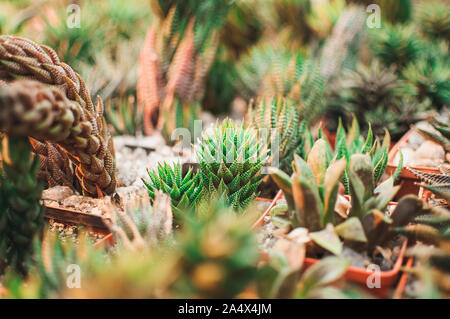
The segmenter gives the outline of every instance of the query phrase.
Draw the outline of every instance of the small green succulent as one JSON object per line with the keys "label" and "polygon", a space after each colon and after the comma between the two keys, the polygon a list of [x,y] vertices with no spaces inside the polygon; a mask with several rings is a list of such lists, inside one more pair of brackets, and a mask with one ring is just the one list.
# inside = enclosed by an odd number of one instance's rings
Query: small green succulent
{"label": "small green succulent", "polygon": [[[388,130],[385,129],[385,135],[382,143],[375,137],[370,124],[367,136],[365,139],[360,134],[360,128],[357,120],[354,115],[352,125],[346,132],[340,120],[336,136],[336,142],[334,148],[334,155],[336,159],[345,158],[349,162],[352,155],[357,154],[366,154],[370,155],[371,160],[373,167],[374,181],[376,185],[381,179],[386,169],[388,161],[388,153],[390,148],[391,138]],[[343,179],[344,185],[346,188],[346,193],[350,194],[348,174],[348,169],[346,169]],[[394,174],[394,181],[397,179],[401,171],[403,159],[401,154],[401,159],[399,167]]]}
{"label": "small green succulent", "polygon": [[429,43],[428,50],[418,60],[407,65],[405,69],[403,70],[402,75],[407,82],[412,85],[414,90],[413,95],[420,101],[424,101],[425,99],[429,99],[433,107],[439,109],[444,107],[450,105],[450,62],[448,48],[449,48],[448,43],[440,42],[442,43]]}
{"label": "small green succulent", "polygon": [[237,76],[236,87],[238,91],[244,98],[248,99],[255,98],[261,102],[268,98],[289,99],[293,105],[297,105],[304,119],[309,123],[318,117],[323,107],[323,94],[325,87],[325,82],[316,63],[311,59],[305,59],[303,55],[299,52],[293,53],[284,48],[274,48],[266,43],[253,47],[247,55],[242,57],[241,61],[237,67]]}
{"label": "small green succulent", "polygon": [[427,1],[422,3],[419,9],[417,17],[417,23],[422,31],[423,34],[430,39],[440,39],[444,40],[448,42],[450,39],[450,12],[448,2],[442,1]]}
{"label": "small green succulent", "polygon": [[283,99],[278,100],[274,99],[271,104],[264,102],[258,105],[257,109],[249,108],[249,126],[257,130],[261,138],[263,134],[266,138],[266,143],[270,157],[268,161],[269,165],[274,165],[274,160],[278,160],[278,167],[288,174],[292,174],[292,162],[294,154],[303,155],[304,137],[306,133],[306,128],[305,123],[302,119],[296,106],[290,104],[287,100]]}
{"label": "small green succulent", "polygon": [[349,185],[351,193],[351,207],[348,212],[338,212],[336,206],[338,199],[339,184],[347,167],[347,162],[344,158],[328,161],[326,142],[322,138],[316,142],[308,155],[307,161],[295,155],[294,164],[294,174],[290,177],[280,170],[275,168],[269,168],[271,176],[284,193],[287,203],[287,218],[291,225],[308,229],[311,240],[323,248],[337,255],[341,254],[342,248],[341,238],[354,243],[363,243],[368,251],[372,251],[376,245],[381,245],[392,237],[391,227],[397,225],[405,225],[405,221],[417,212],[402,212],[409,207],[410,200],[415,205],[422,202],[418,198],[405,199],[405,203],[399,205],[389,219],[385,214],[386,208],[397,192],[399,187],[394,187],[392,177],[376,187],[375,180],[375,172],[370,156],[366,154],[355,154],[350,157],[348,168]]}
{"label": "small green succulent", "polygon": [[241,209],[248,205],[257,195],[257,189],[262,180],[261,170],[266,160],[265,152],[257,138],[256,130],[249,128],[244,128],[244,124],[240,125],[229,119],[225,119],[220,125],[218,121],[210,130],[206,130],[202,136],[202,140],[200,144],[196,146],[196,155],[199,166],[200,175],[204,192],[210,194],[217,192],[227,198],[229,204],[236,209]]}
{"label": "small green succulent", "polygon": [[344,71],[333,89],[333,91],[336,96],[336,104],[348,112],[354,113],[362,130],[367,131],[369,122],[375,135],[380,136],[384,134],[384,128],[388,129],[393,139],[398,139],[409,129],[410,125],[421,119],[429,106],[428,100],[421,102],[416,99],[406,91],[407,87],[405,81],[401,80],[392,70],[381,66],[378,61],[373,61],[369,67],[360,64],[355,71],[349,70]]}
{"label": "small green succulent", "polygon": [[372,45],[373,54],[387,67],[395,66],[399,70],[400,70],[418,57],[421,47],[416,35],[411,27],[393,26],[386,25],[381,29],[377,29],[372,34],[373,41],[371,41]]}
{"label": "small green succulent", "polygon": [[143,179],[149,195],[152,200],[155,198],[155,192],[159,189],[170,196],[175,214],[179,213],[193,206],[200,197],[202,186],[198,174],[194,173],[191,167],[186,174],[183,174],[181,163],[174,163],[172,166],[166,163],[158,163],[157,169],[152,171],[147,171],[150,178],[149,182]]}

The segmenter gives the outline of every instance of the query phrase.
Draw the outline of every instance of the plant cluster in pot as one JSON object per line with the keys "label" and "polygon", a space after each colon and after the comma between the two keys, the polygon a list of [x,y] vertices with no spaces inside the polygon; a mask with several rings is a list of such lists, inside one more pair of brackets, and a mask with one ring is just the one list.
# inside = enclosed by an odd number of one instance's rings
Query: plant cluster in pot
{"label": "plant cluster in pot", "polygon": [[[376,171],[368,154],[353,154],[348,161],[344,158],[337,160],[335,156],[332,160],[327,159],[326,142],[321,139],[316,142],[305,160],[296,156],[293,163],[294,174],[290,177],[276,168],[271,169],[271,176],[283,192],[288,205],[277,205],[271,212],[272,222],[285,231],[278,231],[276,235],[280,237],[288,237],[296,232],[307,232],[308,238],[306,266],[314,264],[318,259],[330,255],[335,255],[350,258],[352,266],[357,265],[361,267],[350,267],[346,273],[345,278],[366,286],[368,278],[374,273],[363,268],[372,265],[378,265],[377,269],[390,268],[388,272],[382,271],[379,284],[374,290],[378,296],[386,296],[389,287],[394,284],[401,265],[407,240],[401,238],[392,230],[396,227],[405,226],[415,217],[423,213],[422,201],[413,196],[407,196],[396,205],[391,202],[400,187],[395,185],[392,177],[377,186],[375,182]],[[346,175],[351,196],[345,197],[339,194],[340,185],[343,180]]]}
{"label": "plant cluster in pot", "polygon": [[[408,249],[406,255],[411,257],[404,270],[404,274],[397,290],[395,297],[401,298],[406,297],[427,299],[440,298],[450,298],[450,269],[449,265],[450,257],[450,212],[449,208],[428,206],[427,214],[416,217],[413,224],[398,228],[395,230],[411,239],[418,242],[418,244]],[[414,263],[411,261],[414,257]]]}
{"label": "plant cluster in pot", "polygon": [[439,118],[435,118],[431,123],[423,122],[417,123],[415,127],[411,128],[394,146],[389,153],[389,160],[387,168],[387,172],[392,174],[398,167],[399,161],[402,161],[404,166],[400,175],[400,179],[402,186],[396,197],[400,199],[403,195],[410,194],[418,194],[420,186],[418,184],[420,178],[414,171],[421,173],[432,174],[441,174],[439,167],[443,165],[449,164],[450,154],[450,128],[449,115],[448,113]]}

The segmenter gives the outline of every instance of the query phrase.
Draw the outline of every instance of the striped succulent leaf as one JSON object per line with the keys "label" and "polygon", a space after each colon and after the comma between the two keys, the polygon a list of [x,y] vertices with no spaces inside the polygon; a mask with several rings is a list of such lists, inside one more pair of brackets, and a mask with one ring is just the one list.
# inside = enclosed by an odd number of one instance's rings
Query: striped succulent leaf
{"label": "striped succulent leaf", "polygon": [[228,203],[236,209],[241,209],[248,205],[257,195],[257,189],[262,180],[261,169],[266,160],[265,152],[257,138],[255,129],[249,128],[245,129],[243,125],[239,125],[229,119],[225,119],[220,125],[218,121],[211,129],[204,132],[201,143],[196,146],[196,154],[199,165],[201,179],[204,191],[208,194],[216,193],[217,192],[227,198]]}
{"label": "striped succulent leaf", "polygon": [[189,169],[187,173],[183,176],[181,164],[175,162],[172,166],[166,163],[159,163],[157,169],[152,171],[148,171],[150,181],[142,180],[147,188],[149,195],[152,200],[155,198],[155,193],[158,189],[169,195],[171,199],[174,213],[179,213],[195,204],[200,197],[201,189],[201,183],[199,179],[199,175],[193,172],[192,168]]}
{"label": "striped succulent leaf", "polygon": [[254,109],[251,107],[249,111],[249,116],[250,126],[257,130],[260,137],[264,135],[266,144],[268,149],[269,159],[269,165],[274,164],[274,158],[278,155],[278,167],[288,174],[292,173],[292,164],[294,154],[304,156],[303,144],[304,146],[305,123],[302,119],[296,106],[290,105],[287,100],[283,99],[278,100],[274,99],[271,104],[264,102]]}

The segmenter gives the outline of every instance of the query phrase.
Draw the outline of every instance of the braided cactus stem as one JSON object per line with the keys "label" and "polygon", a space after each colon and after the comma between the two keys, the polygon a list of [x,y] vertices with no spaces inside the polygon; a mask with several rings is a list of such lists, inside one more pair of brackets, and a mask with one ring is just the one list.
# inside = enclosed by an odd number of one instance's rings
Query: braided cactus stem
{"label": "braided cactus stem", "polygon": [[113,143],[103,119],[103,105],[100,99],[95,107],[92,102],[84,82],[79,75],[66,64],[60,61],[57,55],[51,48],[39,45],[25,38],[6,36],[0,36],[0,80],[4,80],[7,85],[0,85],[1,90],[0,99],[0,130],[16,136],[29,136],[40,141],[55,143],[63,149],[75,165],[75,175],[80,181],[84,194],[94,196],[114,193],[116,185],[114,152]]}

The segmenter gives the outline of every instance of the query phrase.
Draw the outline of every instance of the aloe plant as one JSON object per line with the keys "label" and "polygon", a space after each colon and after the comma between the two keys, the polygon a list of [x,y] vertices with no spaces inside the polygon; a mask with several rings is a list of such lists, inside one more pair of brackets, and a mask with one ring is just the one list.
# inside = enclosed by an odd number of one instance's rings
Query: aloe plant
{"label": "aloe plant", "polygon": [[180,213],[196,204],[201,195],[202,185],[199,181],[200,177],[197,173],[193,173],[193,169],[191,167],[186,174],[183,174],[181,163],[174,163],[172,166],[166,163],[159,163],[157,169],[153,171],[148,171],[150,181],[143,180],[143,182],[147,188],[149,196],[153,200],[155,197],[156,190],[160,190],[169,195],[171,199],[173,208],[177,215]]}
{"label": "aloe plant", "polygon": [[338,197],[339,182],[347,169],[347,162],[344,158],[328,160],[326,142],[321,139],[316,142],[308,155],[308,161],[296,156],[293,163],[294,173],[291,178],[283,172],[275,168],[270,168],[270,175],[283,191],[287,202],[288,210],[288,218],[294,227],[303,227],[309,229],[311,239],[320,246],[339,256],[342,249],[342,244],[339,237],[347,241],[363,243],[369,251],[382,244],[392,237],[391,226],[405,223],[406,216],[412,218],[417,211],[404,212],[408,207],[408,202],[420,201],[416,198],[404,198],[390,218],[385,215],[386,208],[397,192],[399,187],[393,185],[393,178],[391,177],[376,187],[374,169],[370,156],[362,154],[351,155],[348,169],[349,183],[351,194],[351,207],[348,212],[337,214],[336,209],[336,204]]}
{"label": "aloe plant", "polygon": [[303,155],[304,151],[303,147],[304,145],[306,130],[305,123],[302,119],[297,108],[285,100],[274,100],[269,104],[264,101],[254,109],[250,107],[248,116],[249,118],[249,126],[257,130],[261,138],[264,137],[266,138],[265,142],[270,156],[268,161],[268,165],[272,165],[275,158],[278,160],[278,167],[282,170],[289,174],[293,173],[291,164],[293,159],[294,154]]}
{"label": "aloe plant", "polygon": [[398,71],[405,67],[408,63],[413,62],[418,58],[421,50],[421,45],[415,34],[415,30],[410,27],[385,25],[382,29],[377,29],[372,34],[372,50],[374,55],[387,67],[394,66]]}
{"label": "aloe plant", "polygon": [[151,6],[155,15],[155,19],[147,34],[140,56],[140,69],[138,81],[138,102],[144,106],[144,129],[146,134],[150,134],[155,126],[160,129],[168,142],[174,142],[170,140],[173,130],[181,127],[193,130],[193,122],[199,116],[200,104],[204,94],[205,84],[205,79],[214,60],[219,40],[219,32],[225,22],[228,11],[233,7],[234,3],[226,0],[188,1],[173,0],[169,1],[152,0]]}
{"label": "aloe plant", "polygon": [[245,208],[257,195],[257,189],[262,180],[261,170],[266,160],[265,152],[257,138],[255,129],[249,128],[245,129],[243,125],[239,125],[229,119],[225,119],[219,126],[219,122],[209,130],[205,131],[202,136],[202,140],[200,144],[196,146],[196,154],[204,193],[209,195],[217,192],[227,198],[229,204],[238,209]]}

